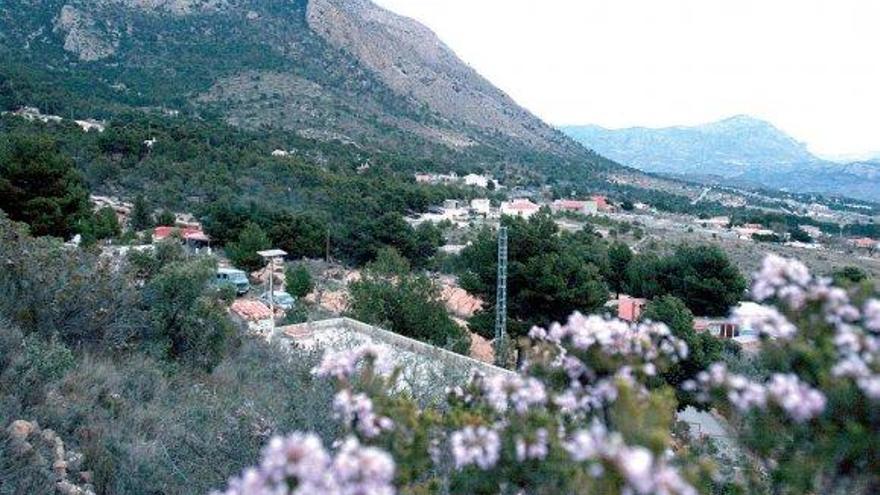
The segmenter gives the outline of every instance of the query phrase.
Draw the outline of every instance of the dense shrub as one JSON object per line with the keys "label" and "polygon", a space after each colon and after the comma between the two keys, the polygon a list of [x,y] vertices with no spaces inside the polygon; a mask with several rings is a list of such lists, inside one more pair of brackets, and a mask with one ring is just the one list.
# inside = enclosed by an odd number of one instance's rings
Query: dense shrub
{"label": "dense shrub", "polygon": [[[249,342],[228,356],[208,375],[180,370],[170,376],[164,365],[139,353],[117,358],[90,354],[81,355],[63,375],[45,384],[47,393],[39,403],[27,404],[18,383],[22,378],[10,371],[0,374],[0,417],[4,418],[1,430],[5,430],[12,418],[26,417],[54,430],[64,437],[69,446],[84,454],[83,466],[92,472],[98,493],[140,494],[169,493],[205,493],[225,482],[230,474],[241,469],[256,457],[270,436],[295,427],[315,431],[328,440],[337,434],[337,426],[326,421],[323,412],[331,404],[332,390],[330,384],[314,381],[309,370],[318,363],[317,357],[301,350],[287,356],[259,342]],[[23,486],[22,481],[44,479],[28,474],[32,468],[25,458],[4,454],[0,459],[0,493],[55,493],[35,491],[4,491]]]}
{"label": "dense shrub", "polygon": [[286,286],[287,292],[298,299],[302,299],[312,292],[314,285],[310,274],[306,266],[299,264],[294,267],[287,267],[285,274]]}
{"label": "dense shrub", "polygon": [[[561,232],[549,212],[543,211],[526,220],[506,216],[502,221],[509,228],[508,307],[511,322],[507,331],[517,337],[524,335],[531,326],[549,321],[561,320],[574,311],[592,312],[603,306],[608,298],[608,290],[603,277],[607,270],[606,246],[590,229],[573,234]],[[489,303],[485,312],[476,316],[470,323],[473,329],[489,339],[494,333],[491,324],[496,295],[497,269],[497,233],[485,228],[462,253],[461,285]]]}
{"label": "dense shrub", "polygon": [[350,312],[353,317],[364,322],[381,326],[405,336],[464,354],[469,352],[470,340],[468,335],[449,315],[439,296],[439,290],[435,283],[425,276],[411,273],[408,261],[393,250],[387,249],[380,252],[377,260],[367,265],[361,280],[351,285],[351,305]]}
{"label": "dense shrub", "polygon": [[226,246],[227,255],[234,266],[248,272],[254,272],[266,266],[266,261],[257,252],[268,249],[270,245],[269,239],[259,225],[255,223],[248,223],[243,230],[239,233],[237,241]]}
{"label": "dense shrub", "polygon": [[90,347],[119,348],[143,339],[148,327],[138,301],[140,297],[123,272],[108,259],[103,259],[87,251],[65,247],[57,241],[49,238],[31,238],[20,225],[0,216],[0,256],[5,262],[0,274],[0,310],[10,321],[29,333],[34,331],[47,340],[56,334],[61,342],[72,348]]}
{"label": "dense shrub", "polygon": [[692,246],[685,245],[677,247],[671,255],[661,257],[651,252],[636,256],[630,262],[627,268],[627,288],[634,296],[650,298],[666,295],[672,295],[682,300],[693,313],[702,316],[722,316],[744,296],[747,283],[737,268],[720,248],[706,245]]}
{"label": "dense shrub", "polygon": [[173,263],[164,267],[145,289],[145,305],[149,310],[155,333],[152,345],[162,350],[168,358],[209,370],[224,357],[235,338],[235,329],[226,314],[223,302],[215,291],[210,291],[208,286],[216,271],[216,263],[210,259],[196,259],[191,261]]}
{"label": "dense shrub", "polygon": [[14,135],[1,134],[0,139],[0,209],[14,220],[27,223],[35,235],[51,235],[67,239],[77,230],[77,224],[88,219],[91,215],[88,199],[88,190],[81,174],[70,157],[59,151],[57,144],[46,136]]}

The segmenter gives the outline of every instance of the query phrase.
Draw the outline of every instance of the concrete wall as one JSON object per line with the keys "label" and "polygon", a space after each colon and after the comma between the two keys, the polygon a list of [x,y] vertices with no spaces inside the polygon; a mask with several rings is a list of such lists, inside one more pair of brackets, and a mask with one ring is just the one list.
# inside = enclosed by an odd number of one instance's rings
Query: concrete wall
{"label": "concrete wall", "polygon": [[428,344],[349,318],[337,318],[279,328],[280,334],[284,335],[289,331],[292,335],[301,334],[309,334],[316,330],[331,330],[343,328],[350,331],[364,335],[374,340],[398,349],[408,351],[423,357],[427,360],[436,363],[442,363],[444,367],[460,369],[465,368],[476,370],[488,375],[501,374],[513,374],[511,371],[489,364]]}

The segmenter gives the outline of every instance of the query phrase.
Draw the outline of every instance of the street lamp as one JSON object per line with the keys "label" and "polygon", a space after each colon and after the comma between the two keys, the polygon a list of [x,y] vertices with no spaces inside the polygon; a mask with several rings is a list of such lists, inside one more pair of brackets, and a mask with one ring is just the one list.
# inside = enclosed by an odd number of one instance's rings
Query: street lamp
{"label": "street lamp", "polygon": [[274,263],[275,259],[284,257],[288,254],[284,251],[279,249],[272,249],[274,250],[258,251],[258,253],[263,259],[267,260],[270,271],[269,276],[269,298],[271,317],[271,321],[270,340],[274,340],[276,331],[274,305]]}

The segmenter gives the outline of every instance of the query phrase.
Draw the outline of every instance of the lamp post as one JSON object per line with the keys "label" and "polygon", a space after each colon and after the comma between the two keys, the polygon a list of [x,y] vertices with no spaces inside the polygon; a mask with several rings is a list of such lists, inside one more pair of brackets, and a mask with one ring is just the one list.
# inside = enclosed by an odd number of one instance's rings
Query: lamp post
{"label": "lamp post", "polygon": [[269,275],[269,300],[271,316],[271,326],[269,339],[274,341],[276,329],[274,306],[274,263],[277,258],[282,258],[288,254],[284,251],[279,249],[272,249],[274,250],[259,251],[258,253],[263,259],[267,260],[270,272]]}

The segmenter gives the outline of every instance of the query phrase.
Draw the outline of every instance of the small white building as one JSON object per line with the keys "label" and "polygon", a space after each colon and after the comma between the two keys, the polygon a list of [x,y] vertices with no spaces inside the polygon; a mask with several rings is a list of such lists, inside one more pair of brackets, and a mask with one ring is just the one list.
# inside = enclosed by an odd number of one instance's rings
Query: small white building
{"label": "small white building", "polygon": [[449,210],[456,210],[460,208],[460,202],[459,200],[451,199],[446,199],[443,204],[443,208]]}
{"label": "small white building", "polygon": [[568,212],[577,213],[585,215],[592,215],[598,213],[598,202],[591,200],[587,201],[571,200],[560,199],[553,202],[551,206],[552,210],[558,212]]}
{"label": "small white building", "polygon": [[822,231],[819,227],[811,225],[801,225],[799,228],[816,240],[824,235]]}
{"label": "small white building", "polygon": [[491,201],[488,199],[473,199],[470,204],[471,209],[477,214],[486,215],[488,216],[491,212]]}
{"label": "small white building", "polygon": [[75,120],[75,123],[85,132],[89,132],[93,130],[99,133],[104,133],[107,123],[90,119],[86,120]]}
{"label": "small white building", "polygon": [[540,210],[540,206],[527,199],[517,199],[512,201],[504,202],[501,205],[501,211],[502,215],[515,216],[527,219],[534,215]]}
{"label": "small white building", "polygon": [[698,224],[704,226],[712,228],[721,229],[727,228],[730,224],[730,217],[726,216],[718,216],[707,219],[698,219]]}
{"label": "small white building", "polygon": [[469,174],[463,177],[465,185],[478,187],[483,188],[487,188],[489,183],[491,179],[485,176],[476,174]]}

